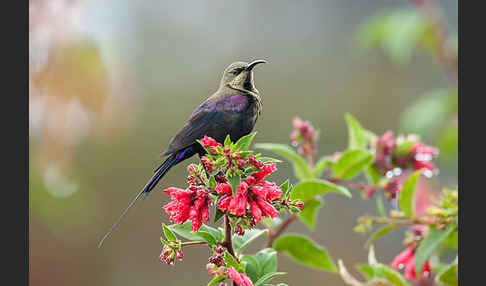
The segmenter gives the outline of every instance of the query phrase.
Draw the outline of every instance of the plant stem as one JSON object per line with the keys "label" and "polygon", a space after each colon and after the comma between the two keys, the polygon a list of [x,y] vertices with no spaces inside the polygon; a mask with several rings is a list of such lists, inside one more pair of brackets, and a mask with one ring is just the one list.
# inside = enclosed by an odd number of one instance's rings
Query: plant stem
{"label": "plant stem", "polygon": [[229,218],[225,213],[224,218],[224,222],[225,236],[225,240],[223,244],[223,245],[233,257],[238,260],[238,259],[235,254],[234,251],[232,240],[232,231],[229,219]]}
{"label": "plant stem", "polygon": [[182,241],[181,246],[188,246],[197,245],[208,244],[204,241],[191,241],[187,242],[183,242]]}
{"label": "plant stem", "polygon": [[297,215],[298,214],[292,213],[294,214],[289,215],[284,221],[278,228],[275,232],[274,232],[269,229],[269,233],[268,240],[266,246],[267,247],[271,247],[275,239],[282,234],[285,229],[296,219]]}

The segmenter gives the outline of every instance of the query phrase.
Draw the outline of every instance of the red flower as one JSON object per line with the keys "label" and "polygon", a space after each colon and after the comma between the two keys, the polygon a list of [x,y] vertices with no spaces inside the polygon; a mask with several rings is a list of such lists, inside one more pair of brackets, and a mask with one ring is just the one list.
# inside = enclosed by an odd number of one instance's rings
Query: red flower
{"label": "red flower", "polygon": [[201,139],[201,143],[202,142],[204,146],[211,146],[209,147],[216,146],[223,146],[214,139],[211,137],[205,136]]}
{"label": "red flower", "polygon": [[232,187],[226,183],[218,183],[215,189],[219,194],[224,194],[218,201],[217,206],[221,211],[226,211],[234,213],[235,215],[242,216],[246,214],[248,205],[249,205],[249,210],[256,221],[259,221],[263,216],[272,218],[278,215],[278,211],[273,206],[271,202],[281,196],[282,192],[280,188],[273,183],[261,180],[267,175],[276,170],[275,162],[263,166],[261,171],[255,173],[244,180],[242,180],[237,188],[236,194],[233,198]]}
{"label": "red flower", "polygon": [[262,169],[263,170],[252,174],[252,177],[259,181],[266,177],[268,175],[272,173],[277,170],[276,165],[276,163],[271,163],[263,165]]}
{"label": "red flower", "polygon": [[193,231],[198,231],[203,222],[207,222],[209,219],[209,210],[208,206],[210,202],[207,192],[203,187],[191,186],[185,190],[173,187],[164,190],[164,192],[171,196],[172,201],[163,207],[170,216],[170,220],[178,224],[182,224],[189,219],[191,219]]}
{"label": "red flower", "polygon": [[[417,279],[415,268],[415,262],[414,264],[415,257],[414,255],[416,250],[416,246],[412,246],[407,248],[395,257],[390,266],[398,270],[405,268],[405,273],[404,271],[405,278],[414,280]],[[430,275],[431,269],[430,263],[427,259],[422,269],[421,276],[420,278],[425,277]]]}
{"label": "red flower", "polygon": [[244,274],[237,272],[235,268],[231,266],[227,270],[228,277],[232,280],[237,284],[241,286],[253,286],[253,284],[251,280]]}

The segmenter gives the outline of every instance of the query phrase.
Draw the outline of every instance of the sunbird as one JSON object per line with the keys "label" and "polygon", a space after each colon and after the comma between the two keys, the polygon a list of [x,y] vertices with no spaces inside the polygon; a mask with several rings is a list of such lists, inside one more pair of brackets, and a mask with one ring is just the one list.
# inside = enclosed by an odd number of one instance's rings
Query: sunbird
{"label": "sunbird", "polygon": [[255,88],[253,69],[256,65],[267,62],[264,60],[256,60],[249,62],[235,62],[229,65],[224,72],[218,90],[195,109],[182,129],[172,138],[166,151],[161,154],[169,157],[156,169],[152,177],[135,197],[100,241],[97,247],[101,247],[104,241],[118,225],[129,210],[140,197],[141,195],[150,193],[164,176],[172,167],[196,154],[202,157],[206,152],[196,140],[209,136],[222,144],[228,134],[233,142],[252,132],[256,122],[262,110],[262,103],[259,91]]}

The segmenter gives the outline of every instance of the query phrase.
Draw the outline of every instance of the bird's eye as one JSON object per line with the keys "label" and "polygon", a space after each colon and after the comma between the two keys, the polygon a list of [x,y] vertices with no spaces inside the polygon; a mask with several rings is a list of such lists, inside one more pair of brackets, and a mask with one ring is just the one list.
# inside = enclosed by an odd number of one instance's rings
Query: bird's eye
{"label": "bird's eye", "polygon": [[242,70],[243,69],[238,68],[234,68],[236,69],[232,70],[232,74],[236,75],[240,73]]}

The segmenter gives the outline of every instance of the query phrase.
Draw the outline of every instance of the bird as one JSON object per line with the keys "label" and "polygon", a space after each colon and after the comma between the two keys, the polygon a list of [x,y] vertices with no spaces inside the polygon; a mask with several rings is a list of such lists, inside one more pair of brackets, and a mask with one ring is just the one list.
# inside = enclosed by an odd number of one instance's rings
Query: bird
{"label": "bird", "polygon": [[255,87],[253,69],[259,64],[266,63],[266,60],[259,59],[248,62],[239,61],[231,64],[224,70],[218,89],[192,112],[188,120],[182,128],[171,140],[166,151],[160,156],[168,156],[156,170],[151,178],[139,192],[97,245],[99,249],[105,240],[119,224],[128,211],[143,194],[149,194],[172,167],[196,154],[201,158],[206,152],[197,141],[205,136],[213,137],[218,143],[223,143],[227,135],[235,142],[242,137],[251,133],[262,110],[262,103],[260,93]]}

